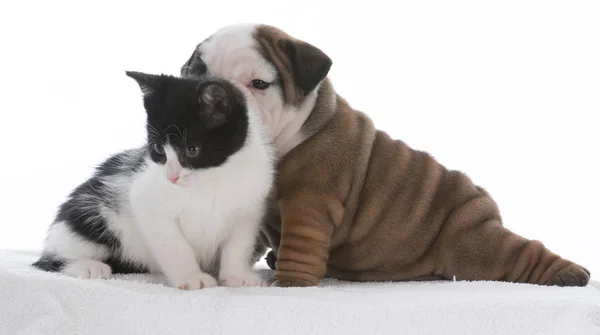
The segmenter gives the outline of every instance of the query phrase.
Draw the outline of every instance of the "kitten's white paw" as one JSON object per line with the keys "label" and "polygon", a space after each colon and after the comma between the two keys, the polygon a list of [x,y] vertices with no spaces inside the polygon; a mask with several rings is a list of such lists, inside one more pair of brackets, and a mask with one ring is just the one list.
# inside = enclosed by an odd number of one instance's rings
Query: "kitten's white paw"
{"label": "kitten's white paw", "polygon": [[253,272],[249,272],[247,273],[243,273],[227,275],[220,275],[220,284],[224,286],[233,287],[248,287],[263,286],[267,286],[265,281],[257,274]]}
{"label": "kitten's white paw", "polygon": [[198,272],[188,276],[180,282],[176,287],[183,290],[196,290],[205,288],[216,287],[218,283],[215,278],[208,274],[202,272]]}
{"label": "kitten's white paw", "polygon": [[65,267],[62,272],[66,274],[77,278],[92,279],[96,278],[107,279],[111,278],[112,272],[110,266],[102,262],[95,260],[88,259],[86,260],[76,260],[69,263]]}

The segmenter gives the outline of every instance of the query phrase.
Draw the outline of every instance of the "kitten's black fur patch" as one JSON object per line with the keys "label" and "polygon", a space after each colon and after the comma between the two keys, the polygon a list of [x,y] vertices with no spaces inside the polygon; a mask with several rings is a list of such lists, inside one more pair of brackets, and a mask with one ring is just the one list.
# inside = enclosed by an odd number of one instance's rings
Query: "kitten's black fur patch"
{"label": "kitten's black fur patch", "polygon": [[[242,148],[246,140],[249,124],[245,99],[240,91],[227,81],[214,78],[181,78],[165,75],[152,75],[136,72],[127,72],[127,75],[135,79],[144,93],[144,106],[147,113],[148,143],[152,160],[159,164],[165,164],[165,156],[152,149],[156,143],[163,147],[168,144],[176,151],[180,162],[183,167],[191,169],[202,169],[220,166],[226,162],[228,158]],[[199,147],[198,157],[188,158],[185,153],[188,147]]]}
{"label": "kitten's black fur patch", "polygon": [[[148,273],[149,271],[147,267],[114,257],[111,258],[103,262],[111,267],[112,273],[119,273],[123,274],[136,273]],[[44,254],[34,263],[31,265],[42,270],[50,272],[58,272],[62,271],[67,263],[67,261],[53,254]]]}
{"label": "kitten's black fur patch", "polygon": [[55,255],[51,254],[43,254],[36,262],[31,265],[45,271],[52,272],[58,272],[62,270],[66,264],[65,260],[60,258]]}
{"label": "kitten's black fur patch", "polygon": [[117,196],[96,176],[79,186],[72,192],[68,200],[60,206],[55,222],[63,222],[75,233],[79,236],[92,242],[106,246],[114,251],[120,247],[120,241],[107,227],[106,219],[100,213],[102,204],[115,211],[116,204],[112,198]]}
{"label": "kitten's black fur patch", "polygon": [[143,149],[130,149],[114,155],[98,166],[95,175],[99,177],[108,176],[119,174],[132,174],[140,171],[145,165],[145,159],[148,153]]}
{"label": "kitten's black fur patch", "polygon": [[149,269],[146,266],[128,261],[115,256],[114,256],[104,261],[104,262],[111,267],[112,274],[113,273],[127,274],[134,273],[149,273]]}
{"label": "kitten's black fur patch", "polygon": [[120,240],[107,228],[105,219],[100,212],[103,205],[116,213],[120,212],[120,204],[122,200],[116,190],[107,186],[103,180],[104,178],[120,174],[125,176],[133,174],[145,166],[144,160],[148,153],[143,149],[130,149],[112,156],[97,167],[94,176],[84,183],[80,185],[69,195],[69,199],[60,206],[55,222],[63,221],[75,233],[82,238],[107,247],[112,250],[120,249]]}

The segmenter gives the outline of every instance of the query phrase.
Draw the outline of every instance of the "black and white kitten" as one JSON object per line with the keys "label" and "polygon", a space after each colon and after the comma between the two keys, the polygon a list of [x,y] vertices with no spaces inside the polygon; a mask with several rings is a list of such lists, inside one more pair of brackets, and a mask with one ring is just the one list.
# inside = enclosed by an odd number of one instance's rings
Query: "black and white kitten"
{"label": "black and white kitten", "polygon": [[230,83],[216,78],[195,79],[127,72],[141,86],[147,117],[147,145],[116,154],[97,167],[94,176],[74,190],[59,209],[56,219],[49,229],[41,258],[32,265],[47,271],[59,271],[75,277],[92,278],[110,278],[112,273],[145,272],[162,272],[172,286],[184,289],[197,289],[219,285],[234,286],[256,286],[265,284],[252,269],[251,260],[255,240],[264,211],[266,198],[273,182],[274,170],[273,152],[257,113],[248,106],[242,93]]}

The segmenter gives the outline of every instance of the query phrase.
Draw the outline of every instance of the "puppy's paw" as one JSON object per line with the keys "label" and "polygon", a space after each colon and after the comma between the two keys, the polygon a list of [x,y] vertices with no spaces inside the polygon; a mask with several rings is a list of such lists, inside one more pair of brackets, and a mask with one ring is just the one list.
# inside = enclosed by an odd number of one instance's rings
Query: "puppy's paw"
{"label": "puppy's paw", "polygon": [[266,286],[266,282],[257,274],[253,272],[247,272],[249,273],[233,274],[225,274],[220,276],[220,284],[224,286],[231,287],[247,287]]}
{"label": "puppy's paw", "polygon": [[315,286],[317,285],[313,283],[303,279],[283,278],[274,278],[270,281],[269,286],[274,287],[308,287]]}
{"label": "puppy's paw", "polygon": [[182,280],[180,280],[177,286],[178,289],[187,290],[197,290],[201,289],[206,288],[216,287],[218,284],[215,278],[208,274],[202,272],[198,272],[187,276]]}
{"label": "puppy's paw", "polygon": [[86,259],[81,260],[76,260],[71,262],[66,265],[62,272],[66,274],[77,278],[90,279],[108,279],[112,277],[112,272],[110,266],[102,262],[96,260]]}
{"label": "puppy's paw", "polygon": [[575,286],[582,287],[587,285],[590,279],[590,272],[586,269],[576,264],[571,264],[555,274],[549,281],[547,285],[554,286]]}

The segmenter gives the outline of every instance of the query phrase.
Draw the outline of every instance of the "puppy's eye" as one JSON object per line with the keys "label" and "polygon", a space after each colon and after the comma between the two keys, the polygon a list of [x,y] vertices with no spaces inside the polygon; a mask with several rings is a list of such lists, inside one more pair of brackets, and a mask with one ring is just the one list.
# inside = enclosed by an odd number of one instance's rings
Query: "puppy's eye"
{"label": "puppy's eye", "polygon": [[253,79],[251,83],[254,88],[261,90],[267,89],[271,84],[271,83],[258,79]]}
{"label": "puppy's eye", "polygon": [[165,154],[164,148],[159,144],[154,144],[153,149],[157,154],[162,156],[163,155]]}
{"label": "puppy's eye", "polygon": [[190,146],[186,148],[186,155],[190,158],[194,158],[198,156],[199,152],[200,152],[199,147],[195,146]]}

